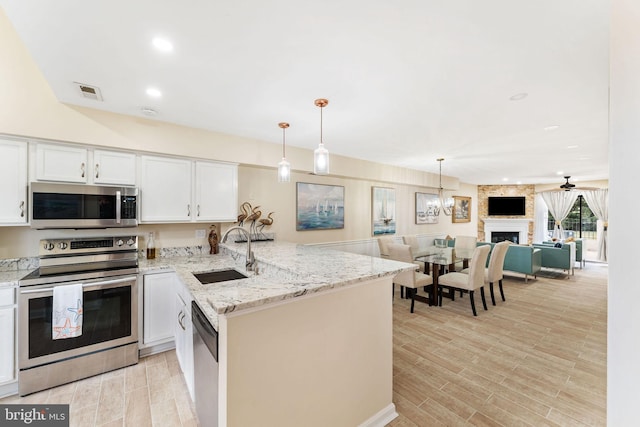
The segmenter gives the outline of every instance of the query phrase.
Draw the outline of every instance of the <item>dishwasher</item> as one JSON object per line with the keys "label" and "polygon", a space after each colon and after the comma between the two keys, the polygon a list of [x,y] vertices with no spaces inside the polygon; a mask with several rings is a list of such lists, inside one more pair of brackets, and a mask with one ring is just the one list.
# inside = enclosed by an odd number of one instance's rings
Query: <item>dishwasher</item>
{"label": "dishwasher", "polygon": [[218,427],[218,379],[219,375],[218,366],[218,334],[195,301],[192,301],[193,347],[194,369],[194,388],[196,412],[201,427]]}

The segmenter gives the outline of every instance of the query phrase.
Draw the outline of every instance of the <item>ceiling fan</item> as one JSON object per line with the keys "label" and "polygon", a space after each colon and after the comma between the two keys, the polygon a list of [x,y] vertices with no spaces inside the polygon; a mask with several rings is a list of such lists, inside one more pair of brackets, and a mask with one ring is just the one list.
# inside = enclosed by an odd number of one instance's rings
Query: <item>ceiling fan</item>
{"label": "ceiling fan", "polygon": [[570,190],[575,188],[576,186],[575,184],[569,183],[569,180],[570,176],[565,176],[563,177],[567,180],[566,181],[564,184],[560,185],[560,188],[565,190],[566,191],[570,191]]}

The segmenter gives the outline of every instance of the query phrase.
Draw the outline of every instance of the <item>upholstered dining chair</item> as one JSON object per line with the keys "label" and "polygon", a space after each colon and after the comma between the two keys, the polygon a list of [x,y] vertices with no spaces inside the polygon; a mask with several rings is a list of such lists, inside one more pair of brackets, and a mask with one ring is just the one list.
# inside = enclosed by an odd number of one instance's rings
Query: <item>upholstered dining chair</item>
{"label": "upholstered dining chair", "polygon": [[[506,301],[504,294],[502,283],[503,277],[504,275],[503,270],[505,257],[511,243],[510,241],[505,241],[498,243],[494,246],[490,256],[488,266],[485,270],[485,284],[489,284],[492,303],[495,307],[496,306],[493,285],[497,282],[499,286],[500,293],[503,301]],[[470,273],[468,268],[461,271],[461,273]]]}
{"label": "upholstered dining chair", "polygon": [[393,243],[393,237],[391,236],[383,236],[377,238],[378,245],[381,259],[382,258],[389,258],[388,245],[392,243]]}
{"label": "upholstered dining chair", "polygon": [[496,305],[495,301],[493,284],[498,281],[498,283],[502,301],[506,301],[504,294],[502,281],[504,276],[503,270],[505,258],[511,242],[507,241],[503,241],[495,245],[492,251],[488,267],[485,274],[485,282],[488,282],[490,286],[490,292],[493,306]]}
{"label": "upholstered dining chair", "polygon": [[[411,294],[411,303],[410,312],[413,313],[416,294],[419,287],[425,287],[433,284],[433,280],[431,276],[417,271],[405,271],[396,275],[393,280],[393,285],[397,284],[406,288],[407,294]],[[412,263],[414,258],[409,245],[396,244],[394,243],[388,245],[389,253],[389,258],[393,260],[400,261],[408,263]]]}
{"label": "upholstered dining chair", "polygon": [[458,252],[465,253],[463,252],[473,253],[476,247],[477,241],[477,236],[456,236],[455,239],[454,249]]}
{"label": "upholstered dining chair", "polygon": [[[402,237],[404,245],[409,245],[411,248],[411,254],[415,257],[426,255],[426,252],[420,250],[418,240],[415,235],[404,235]],[[414,260],[412,262],[418,266],[420,271],[424,273],[425,271],[425,263]]]}
{"label": "upholstered dining chair", "polygon": [[485,277],[484,271],[489,252],[491,248],[488,244],[476,247],[471,258],[468,274],[457,272],[453,272],[442,275],[438,277],[438,290],[439,305],[442,306],[442,287],[452,288],[452,291],[458,290],[469,293],[473,315],[477,317],[474,298],[474,291],[480,289],[483,306],[486,311],[487,309],[484,291]]}

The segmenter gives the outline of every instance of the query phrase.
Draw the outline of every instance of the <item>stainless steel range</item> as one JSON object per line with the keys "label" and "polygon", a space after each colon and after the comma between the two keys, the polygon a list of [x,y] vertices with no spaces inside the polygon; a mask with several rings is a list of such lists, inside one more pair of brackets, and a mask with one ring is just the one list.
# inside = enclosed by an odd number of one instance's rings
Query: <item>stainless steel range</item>
{"label": "stainless steel range", "polygon": [[[19,281],[19,395],[25,395],[66,383],[130,365],[138,363],[137,288],[138,258],[137,249],[137,236],[40,240],[40,268]],[[82,335],[64,339],[53,339],[52,327],[53,305],[53,290],[56,286],[82,284]]]}

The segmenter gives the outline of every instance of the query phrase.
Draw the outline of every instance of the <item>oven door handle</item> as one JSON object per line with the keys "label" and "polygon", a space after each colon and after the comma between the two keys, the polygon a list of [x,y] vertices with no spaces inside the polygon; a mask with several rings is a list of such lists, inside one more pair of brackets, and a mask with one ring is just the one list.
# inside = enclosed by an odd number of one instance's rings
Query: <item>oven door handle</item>
{"label": "oven door handle", "polygon": [[[87,283],[83,283],[83,288],[104,286],[114,284],[132,281],[138,280],[136,276],[129,276],[127,277],[111,280],[97,282]],[[21,290],[20,293],[23,294],[39,293],[44,292],[53,292],[53,287],[50,288],[45,288],[29,290]]]}

